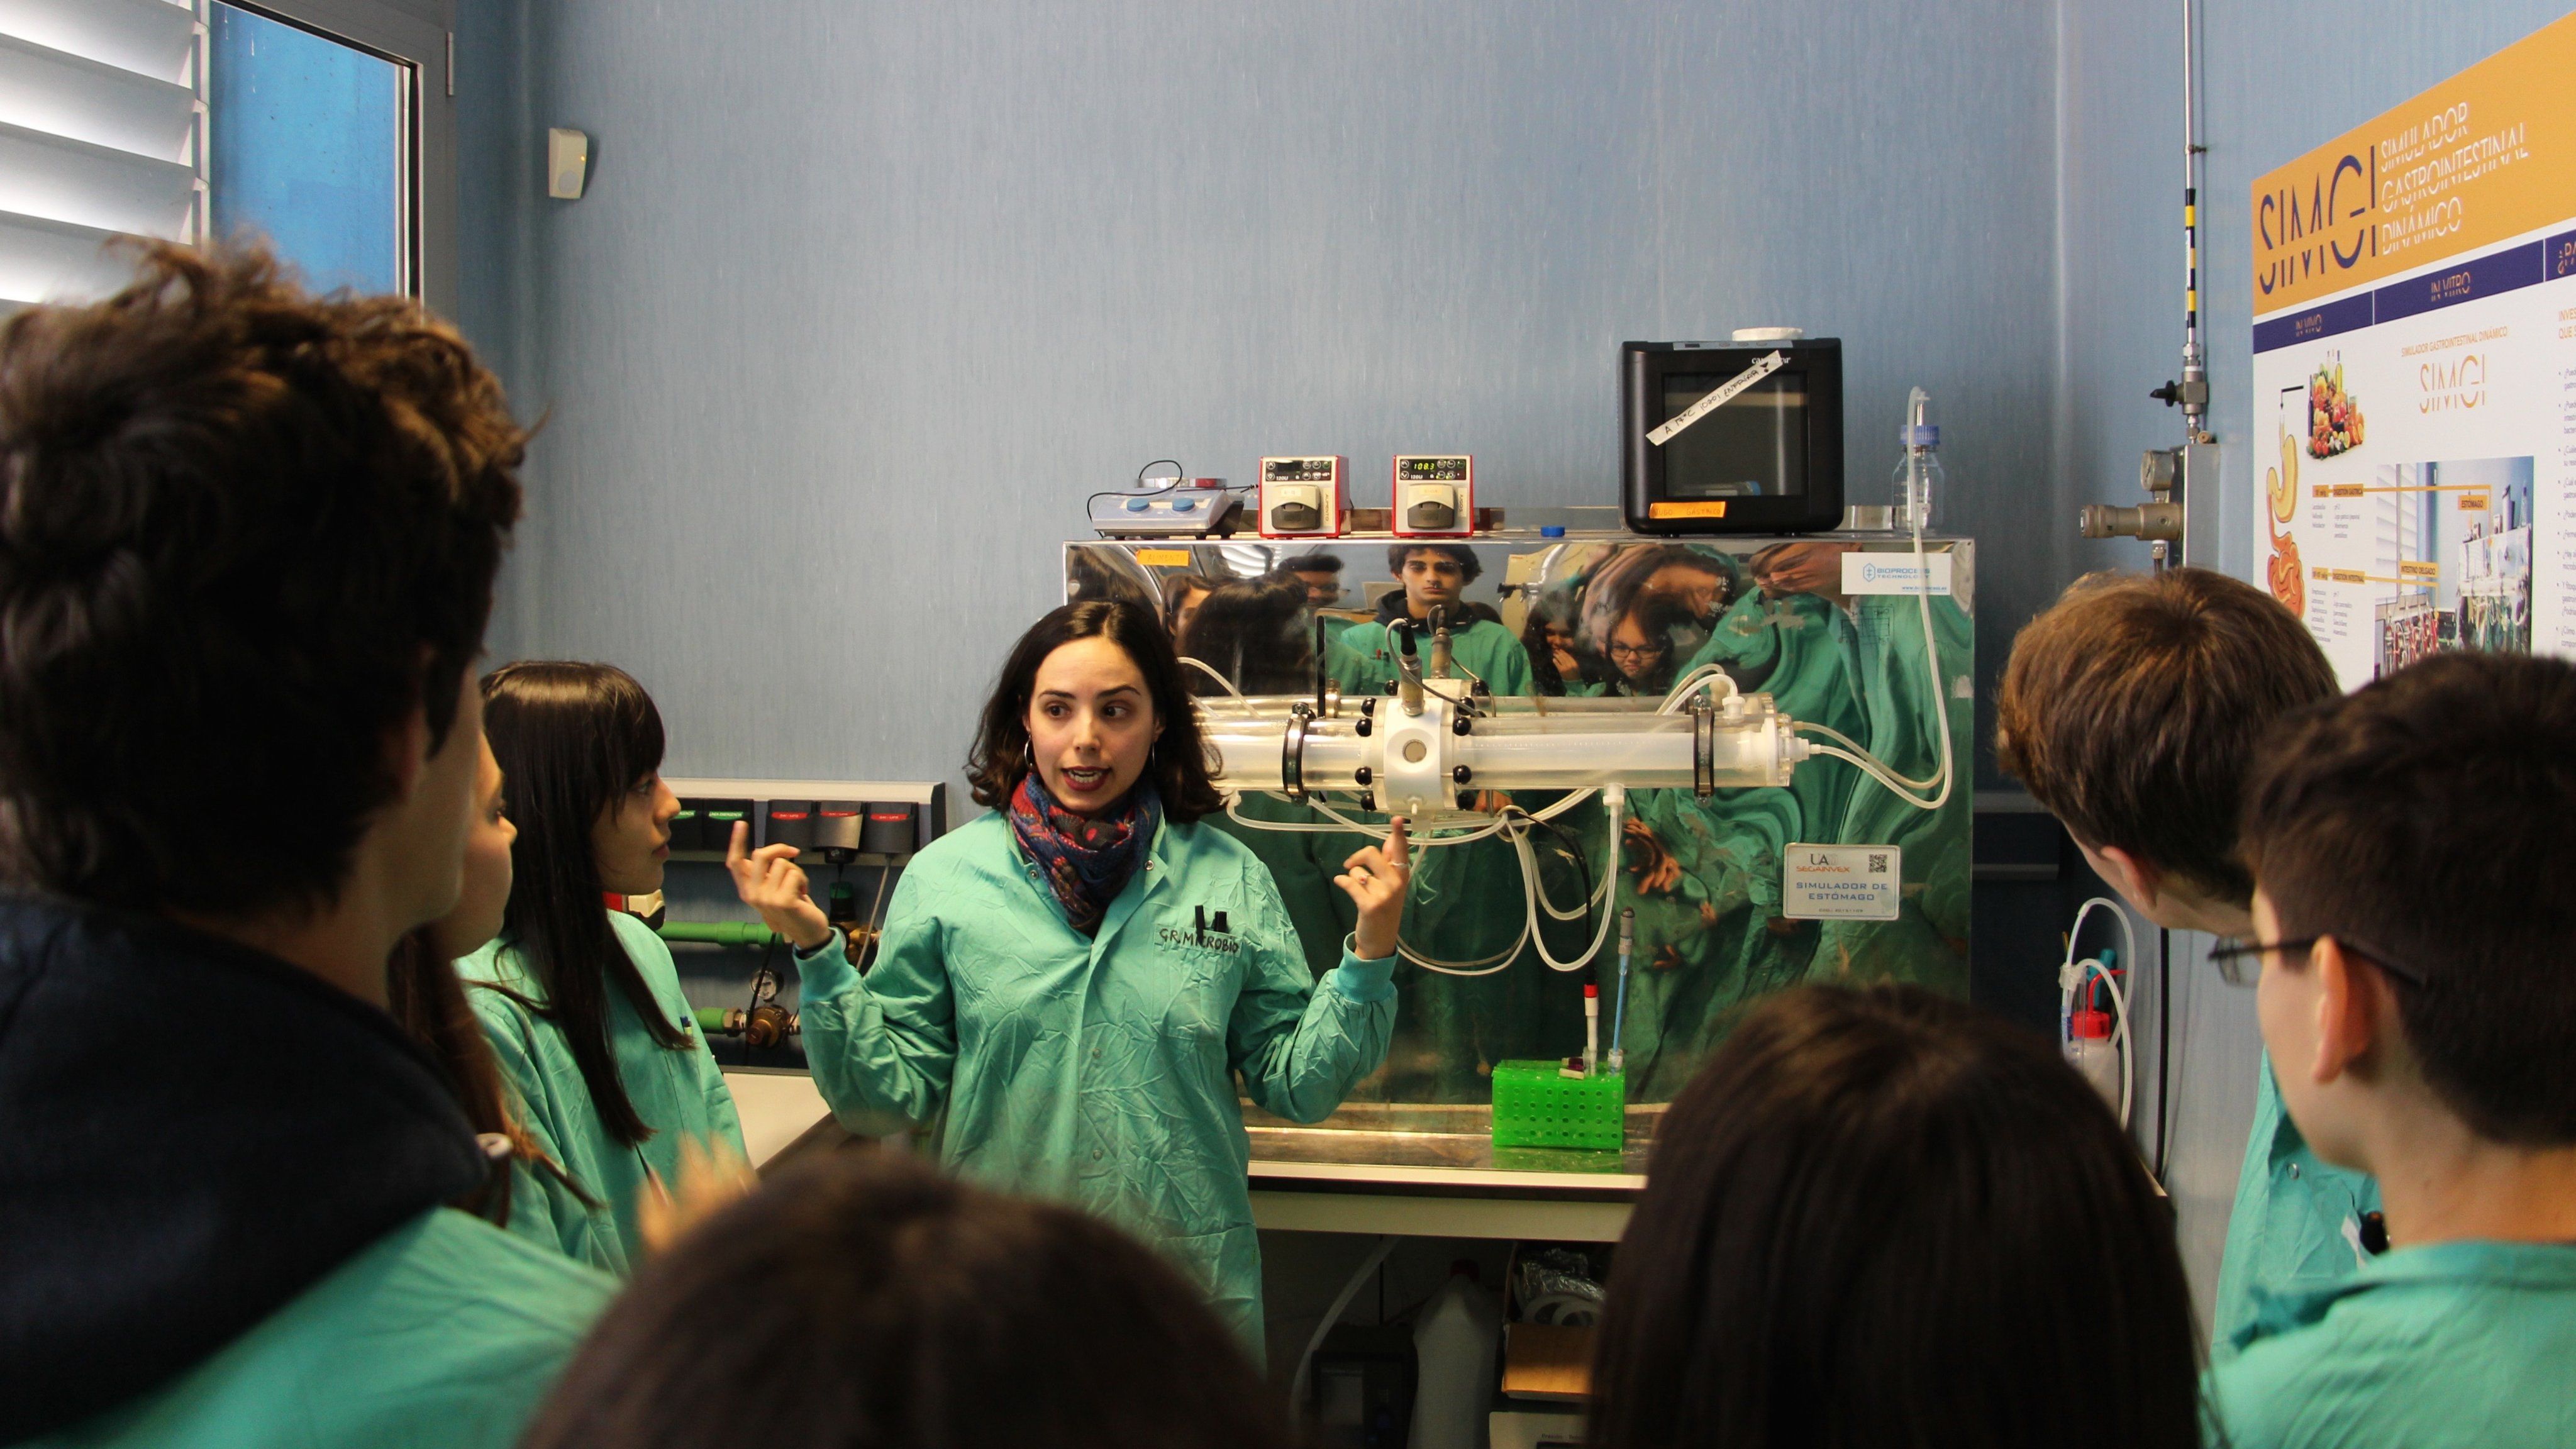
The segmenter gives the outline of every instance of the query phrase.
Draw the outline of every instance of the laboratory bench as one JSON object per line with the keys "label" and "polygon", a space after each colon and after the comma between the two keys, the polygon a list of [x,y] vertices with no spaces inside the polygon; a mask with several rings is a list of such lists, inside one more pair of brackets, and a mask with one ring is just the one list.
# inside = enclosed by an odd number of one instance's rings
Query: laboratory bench
{"label": "laboratory bench", "polygon": [[[1488,1108],[1472,1105],[1352,1104],[1335,1113],[1325,1125],[1299,1126],[1246,1106],[1252,1205],[1256,1224],[1264,1230],[1507,1240],[1616,1242],[1645,1183],[1645,1156],[1661,1104],[1630,1107],[1621,1152],[1493,1147]],[[810,1076],[799,1069],[726,1068],[753,1165],[763,1166],[800,1141],[832,1139],[840,1133]]]}

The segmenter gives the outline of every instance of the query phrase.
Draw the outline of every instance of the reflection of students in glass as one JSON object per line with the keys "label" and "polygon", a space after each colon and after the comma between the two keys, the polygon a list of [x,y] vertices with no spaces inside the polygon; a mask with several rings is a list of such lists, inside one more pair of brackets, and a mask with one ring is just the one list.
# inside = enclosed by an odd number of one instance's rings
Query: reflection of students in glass
{"label": "reflection of students in glass", "polygon": [[1195,612],[1217,585],[1218,581],[1197,573],[1171,575],[1162,582],[1163,617],[1167,630],[1176,641],[1185,633]]}
{"label": "reflection of students in glass", "polygon": [[[1402,618],[1427,627],[1435,613],[1447,622],[1455,667],[1483,681],[1493,694],[1526,696],[1532,692],[1530,664],[1519,642],[1508,630],[1465,602],[1464,591],[1482,571],[1473,550],[1463,546],[1399,544],[1389,548],[1389,564],[1404,585],[1383,602],[1372,625],[1355,627],[1332,645],[1326,667],[1345,693],[1382,694],[1390,691],[1398,677],[1396,647],[1387,627]],[[1418,656],[1428,661],[1427,631],[1417,646]]]}
{"label": "reflection of students in glass", "polygon": [[1673,631],[1693,623],[1687,603],[1670,595],[1649,594],[1641,596],[1613,627],[1607,650],[1614,677],[1608,681],[1612,693],[1633,696],[1659,697],[1669,691],[1675,677]]}
{"label": "reflection of students in glass", "polygon": [[1328,553],[1314,553],[1290,560],[1281,571],[1303,587],[1308,605],[1315,608],[1329,608],[1337,606],[1343,595],[1342,572],[1345,564],[1338,556]]}
{"label": "reflection of students in glass", "polygon": [[1561,588],[1540,595],[1530,604],[1521,639],[1529,663],[1536,692],[1543,695],[1562,695],[1583,690],[1572,688],[1587,682],[1588,668],[1577,650],[1577,596]]}
{"label": "reflection of students in glass", "polygon": [[[1185,632],[1178,636],[1179,653],[1206,665],[1247,695],[1306,693],[1312,688],[1306,589],[1291,580],[1275,579],[1227,581],[1204,594]],[[1227,692],[1214,678],[1191,669],[1187,683],[1193,694],[1216,695]]]}

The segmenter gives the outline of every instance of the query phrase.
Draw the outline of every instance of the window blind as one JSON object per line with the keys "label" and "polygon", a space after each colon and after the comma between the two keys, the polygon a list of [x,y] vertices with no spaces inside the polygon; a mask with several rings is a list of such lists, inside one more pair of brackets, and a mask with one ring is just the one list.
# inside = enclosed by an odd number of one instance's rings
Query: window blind
{"label": "window blind", "polygon": [[89,299],[115,289],[128,274],[128,260],[102,248],[120,233],[199,243],[206,233],[204,62],[206,30],[193,4],[159,0],[0,0],[0,313],[40,301]]}

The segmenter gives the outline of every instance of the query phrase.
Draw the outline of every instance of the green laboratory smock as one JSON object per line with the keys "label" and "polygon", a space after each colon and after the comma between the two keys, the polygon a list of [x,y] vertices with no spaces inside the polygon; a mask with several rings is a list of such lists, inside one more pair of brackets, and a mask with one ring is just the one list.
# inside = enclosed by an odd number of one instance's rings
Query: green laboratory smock
{"label": "green laboratory smock", "polygon": [[[1861,691],[1859,654],[1853,621],[1829,600],[1807,593],[1776,595],[1757,590],[1745,593],[1721,614],[1705,643],[1682,663],[1681,676],[1710,663],[1724,668],[1744,694],[1770,693],[1780,713],[1798,722],[1820,724],[1860,739],[1865,736],[1869,712]],[[1810,843],[1829,841],[1842,820],[1859,772],[1834,760],[1806,764],[1794,772],[1789,791],[1799,804],[1795,840]]]}
{"label": "green laboratory smock", "polygon": [[[1335,882],[1343,861],[1369,842],[1357,834],[1316,830],[1281,831],[1258,828],[1221,813],[1207,817],[1207,822],[1239,841],[1268,868],[1311,972],[1319,977],[1339,965],[1344,941],[1356,927],[1357,906]],[[1321,826],[1331,823],[1312,807],[1263,792],[1245,792],[1233,808],[1252,821]]]}
{"label": "green laboratory smock", "polygon": [[2576,1444],[2576,1245],[2466,1240],[2395,1249],[2334,1284],[2264,1300],[2234,1357],[2209,1375],[2212,1444],[2229,1443],[2236,1449],[2339,1449],[2343,1446],[2401,1446],[2405,1449],[2568,1449]]}
{"label": "green laboratory smock", "polygon": [[27,1444],[52,1449],[508,1449],[517,1439],[584,1333],[615,1291],[615,1281],[455,1209],[438,1207],[387,1234],[175,1381],[109,1412]]}
{"label": "green laboratory smock", "polygon": [[515,944],[496,941],[456,963],[532,1138],[597,1205],[586,1205],[554,1177],[514,1163],[510,1230],[623,1277],[643,1258],[639,1201],[649,1179],[669,1185],[678,1171],[683,1139],[721,1145],[747,1158],[736,1108],[716,1061],[699,1033],[667,945],[642,921],[624,912],[609,911],[611,926],[662,1013],[689,1038],[687,1048],[666,1048],[653,1038],[622,990],[607,989],[609,1039],[622,1083],[640,1119],[655,1131],[634,1147],[621,1144],[605,1129],[562,1027],[501,991],[472,988],[483,982],[542,1003],[545,994],[526,953]]}
{"label": "green laboratory smock", "polygon": [[843,1123],[865,1133],[939,1120],[938,1153],[951,1169],[988,1186],[1074,1204],[1124,1228],[1162,1251],[1196,1282],[1256,1357],[1263,1337],[1259,1251],[1248,1191],[1249,1146],[1234,1081],[1261,1108],[1298,1122],[1320,1121],[1384,1058],[1396,1009],[1390,961],[1362,962],[1348,954],[1317,984],[1266,867],[1244,845],[1208,824],[1164,821],[1141,868],[1112,903],[1094,937],[1078,933],[999,813],[942,836],[914,859],[897,886],[875,966],[863,979],[837,950],[799,956],[803,1045],[818,1089]]}
{"label": "green laboratory smock", "polygon": [[1886,767],[1906,778],[1935,781],[1942,771],[1940,721],[1946,716],[1953,761],[1949,796],[1939,811],[1925,811],[1836,760],[1837,772],[1853,777],[1843,817],[1830,836],[1813,837],[1816,843],[1891,844],[1903,851],[1899,918],[1893,921],[1824,921],[1814,969],[1819,977],[1860,981],[1904,981],[1963,997],[1968,989],[1967,941],[1970,933],[1972,779],[1974,750],[1973,622],[1948,595],[1929,600],[1933,636],[1940,652],[1940,669],[1928,675],[1923,603],[1911,594],[1853,598],[1852,645],[1866,728],[1855,737]]}
{"label": "green laboratory smock", "polygon": [[[1533,676],[1525,647],[1509,630],[1489,620],[1475,619],[1464,632],[1451,632],[1451,657],[1458,670],[1482,680],[1491,694],[1510,698],[1534,695]],[[1392,689],[1398,677],[1396,658],[1382,623],[1372,622],[1347,629],[1327,650],[1326,671],[1346,695],[1384,695]],[[1418,657],[1428,671],[1431,645],[1428,635],[1417,635]]]}
{"label": "green laboratory smock", "polygon": [[2256,1108],[2228,1226],[2211,1325],[2213,1363],[2227,1363],[2268,1300],[2329,1289],[2351,1277],[2367,1260],[2360,1246],[2361,1214],[2381,1210],[2380,1190],[2372,1177],[2325,1163],[2315,1155],[2284,1108],[2267,1052],[2261,1062]]}

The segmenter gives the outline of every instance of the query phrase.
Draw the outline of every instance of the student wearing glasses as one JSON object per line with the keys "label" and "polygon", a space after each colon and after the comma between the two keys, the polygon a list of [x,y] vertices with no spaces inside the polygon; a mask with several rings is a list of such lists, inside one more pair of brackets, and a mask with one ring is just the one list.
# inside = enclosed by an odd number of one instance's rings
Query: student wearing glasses
{"label": "student wearing glasses", "polygon": [[2256,1013],[2289,1115],[2319,1158],[2376,1179],[2385,1198],[2387,1250],[2343,1280],[2270,1296],[2210,1379],[2214,1413],[2237,1449],[2358,1444],[2511,1448],[2576,1444],[2576,1070],[2576,976],[2566,965],[2576,901],[2562,886],[2576,867],[2576,665],[2526,656],[2446,653],[2299,714],[2271,735],[2246,785],[2242,849],[2256,879],[2250,940],[2223,952],[2242,970],[2259,964]]}
{"label": "student wearing glasses", "polygon": [[[2251,934],[2253,881],[2236,848],[2242,783],[2264,730],[2294,709],[2338,695],[2332,669],[2301,622],[2265,593],[2223,574],[2185,567],[2154,576],[2095,575],[2080,581],[2017,636],[1997,700],[1997,761],[2063,822],[2094,870],[2143,915],[2160,926],[2236,937]],[[2349,1276],[2366,1256],[2364,1237],[2382,1203],[2368,1175],[2333,1167],[2313,1153],[2287,1114],[2267,1059],[2258,1078],[2256,1110],[2228,1228],[2212,1323],[2213,1359],[2223,1362],[2269,1296],[2331,1285]]]}

